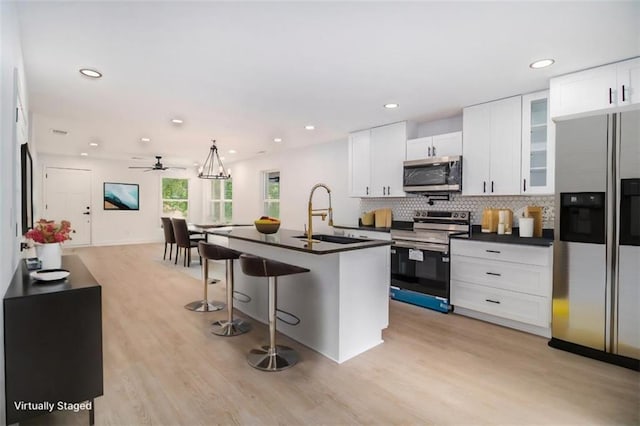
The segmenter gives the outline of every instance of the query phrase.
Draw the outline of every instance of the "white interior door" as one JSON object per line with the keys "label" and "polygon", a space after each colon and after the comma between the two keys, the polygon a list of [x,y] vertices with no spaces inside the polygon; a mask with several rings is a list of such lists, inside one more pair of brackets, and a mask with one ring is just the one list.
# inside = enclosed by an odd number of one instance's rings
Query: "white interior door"
{"label": "white interior door", "polygon": [[48,167],[45,171],[44,217],[49,220],[54,220],[58,222],[62,220],[67,220],[71,222],[71,227],[75,231],[72,235],[72,240],[65,242],[65,246],[91,245],[91,170],[54,168]]}

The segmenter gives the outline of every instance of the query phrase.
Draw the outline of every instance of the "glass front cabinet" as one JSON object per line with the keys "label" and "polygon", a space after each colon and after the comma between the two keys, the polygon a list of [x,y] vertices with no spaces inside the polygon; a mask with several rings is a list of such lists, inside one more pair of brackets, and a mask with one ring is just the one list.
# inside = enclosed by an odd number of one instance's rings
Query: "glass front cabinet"
{"label": "glass front cabinet", "polygon": [[549,103],[549,91],[543,91],[522,96],[522,148],[521,183],[520,190],[522,195],[545,194],[554,194],[555,130],[555,124],[550,120]]}

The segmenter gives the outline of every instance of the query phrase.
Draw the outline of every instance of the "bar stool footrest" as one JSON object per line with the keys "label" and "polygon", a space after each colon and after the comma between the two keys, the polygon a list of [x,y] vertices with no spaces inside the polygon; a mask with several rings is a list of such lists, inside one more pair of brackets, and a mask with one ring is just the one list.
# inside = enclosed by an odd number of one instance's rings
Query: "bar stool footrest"
{"label": "bar stool footrest", "polygon": [[226,306],[223,302],[213,301],[199,300],[190,303],[184,306],[187,310],[198,312],[210,312],[222,310]]}
{"label": "bar stool footrest", "polygon": [[276,345],[275,349],[272,353],[269,346],[266,345],[259,348],[252,349],[248,355],[247,360],[250,366],[263,371],[280,371],[291,367],[298,362],[299,356],[295,350],[289,347],[280,345]]}
{"label": "bar stool footrest", "polygon": [[245,333],[251,330],[251,324],[243,320],[239,319],[235,319],[230,322],[226,320],[217,321],[212,323],[212,327],[211,332],[216,335],[228,337],[240,335]]}

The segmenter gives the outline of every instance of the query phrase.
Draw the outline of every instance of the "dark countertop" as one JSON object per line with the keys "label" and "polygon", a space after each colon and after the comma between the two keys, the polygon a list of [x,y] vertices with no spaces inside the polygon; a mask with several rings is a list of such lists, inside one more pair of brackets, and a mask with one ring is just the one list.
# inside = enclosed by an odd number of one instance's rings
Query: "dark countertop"
{"label": "dark countertop", "polygon": [[413,221],[392,221],[392,226],[389,228],[378,228],[374,226],[365,226],[360,224],[356,226],[334,225],[334,228],[343,229],[349,229],[370,231],[379,232],[385,232],[389,233],[392,229],[413,230]]}
{"label": "dark countertop", "polygon": [[549,229],[543,229],[543,237],[519,237],[519,228],[513,228],[513,233],[510,235],[499,235],[496,233],[483,233],[474,225],[471,236],[460,235],[458,236],[453,236],[450,238],[458,238],[467,239],[473,241],[512,244],[526,245],[548,247],[553,244],[553,230]]}
{"label": "dark countertop", "polygon": [[208,232],[212,234],[225,236],[231,239],[236,239],[288,249],[310,253],[319,255],[337,253],[345,251],[365,249],[373,247],[392,245],[392,241],[374,240],[368,240],[356,243],[342,244],[321,241],[314,242],[308,247],[306,239],[294,238],[294,237],[303,235],[305,231],[298,231],[286,229],[281,229],[277,232],[273,234],[264,234],[260,233],[254,228],[238,228],[228,231],[220,231],[212,230]]}
{"label": "dark countertop", "polygon": [[25,262],[21,261],[18,266],[10,284],[4,296],[4,299],[18,298],[80,289],[92,287],[99,287],[98,283],[77,255],[66,255],[62,257],[62,269],[70,270],[71,274],[66,279],[55,281],[38,281],[30,277],[31,271],[27,270]]}
{"label": "dark countertop", "polygon": [[209,229],[213,229],[231,227],[243,227],[254,226],[251,224],[190,224],[189,227],[190,231],[197,231],[201,230],[205,232]]}
{"label": "dark countertop", "polygon": [[340,229],[346,229],[361,230],[379,232],[384,232],[389,233],[391,229],[392,228],[377,228],[373,226],[351,226],[335,225],[332,227]]}

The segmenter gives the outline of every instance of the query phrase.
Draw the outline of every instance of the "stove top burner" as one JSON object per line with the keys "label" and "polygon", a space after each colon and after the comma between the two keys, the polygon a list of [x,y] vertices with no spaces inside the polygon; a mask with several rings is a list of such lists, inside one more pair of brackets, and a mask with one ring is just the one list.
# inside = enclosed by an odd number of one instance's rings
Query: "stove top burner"
{"label": "stove top burner", "polygon": [[391,230],[392,238],[395,242],[430,243],[448,246],[449,239],[451,235],[469,234],[470,230],[470,212],[466,211],[429,211],[417,210],[414,215],[413,230]]}

